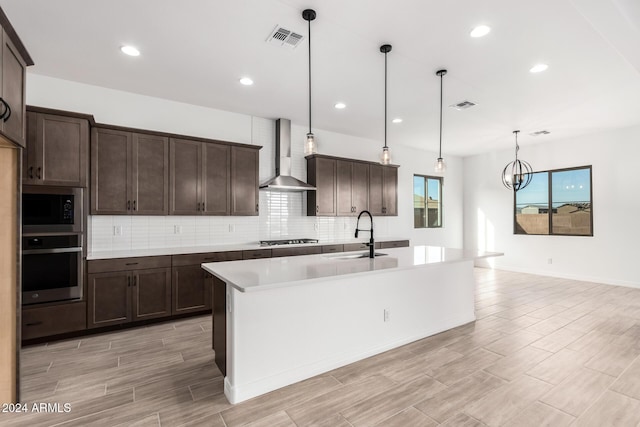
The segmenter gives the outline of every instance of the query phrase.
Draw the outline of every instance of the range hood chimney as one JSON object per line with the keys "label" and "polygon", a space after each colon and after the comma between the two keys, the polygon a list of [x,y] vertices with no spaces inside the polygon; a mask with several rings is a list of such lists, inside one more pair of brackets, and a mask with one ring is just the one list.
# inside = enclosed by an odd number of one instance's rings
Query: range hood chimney
{"label": "range hood chimney", "polygon": [[277,176],[260,185],[260,190],[270,191],[291,192],[299,192],[303,191],[316,190],[314,186],[310,185],[291,176],[291,121],[287,119],[276,119],[275,170]]}

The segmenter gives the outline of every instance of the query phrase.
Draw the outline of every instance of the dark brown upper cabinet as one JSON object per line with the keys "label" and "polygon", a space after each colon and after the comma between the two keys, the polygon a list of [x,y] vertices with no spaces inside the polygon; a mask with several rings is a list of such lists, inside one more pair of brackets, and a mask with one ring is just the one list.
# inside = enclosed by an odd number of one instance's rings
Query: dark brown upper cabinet
{"label": "dark brown upper cabinet", "polygon": [[[0,132],[16,143],[24,147],[26,142],[25,133],[25,70],[27,65],[33,65],[33,62],[17,37],[13,38],[4,29],[0,28],[0,34],[2,49],[0,56],[0,77],[2,81],[0,96],[2,100],[0,107]],[[9,26],[8,22],[0,22],[1,25]],[[13,29],[9,30],[15,35]]]}
{"label": "dark brown upper cabinet", "polygon": [[384,216],[397,216],[397,166],[387,166],[372,164],[369,167],[370,182],[369,187],[369,210],[373,215]]}
{"label": "dark brown upper cabinet", "polygon": [[89,142],[89,123],[87,119],[29,111],[27,111],[27,144],[23,156],[23,165],[22,178],[23,184],[34,185],[47,185],[77,187],[87,187]]}
{"label": "dark brown upper cabinet", "polygon": [[307,162],[307,178],[309,183],[316,186],[317,190],[307,192],[307,216],[356,216],[363,210],[369,210],[372,215],[383,216],[397,216],[397,166],[384,166],[376,163],[321,155],[306,156]]}
{"label": "dark brown upper cabinet", "polygon": [[253,216],[258,215],[259,209],[259,195],[258,191],[259,185],[259,153],[257,149],[250,147],[243,147],[233,146],[231,150],[231,199],[232,197],[231,212],[232,215]]}
{"label": "dark brown upper cabinet", "polygon": [[168,137],[97,127],[92,130],[91,153],[91,214],[166,215],[168,211],[169,165],[169,146]]}
{"label": "dark brown upper cabinet", "polygon": [[369,173],[369,165],[365,163],[340,160],[336,161],[337,178],[336,182],[337,208],[337,216],[357,216],[360,211],[368,209]]}
{"label": "dark brown upper cabinet", "polygon": [[259,164],[258,151],[260,147],[244,147],[218,143],[172,138],[170,142],[170,163],[171,167],[170,198],[170,215],[238,215],[249,216],[258,215],[258,168]]}
{"label": "dark brown upper cabinet", "polygon": [[336,216],[337,210],[336,182],[337,180],[337,162],[335,159],[315,156],[309,156],[307,159],[307,182],[316,187],[316,191],[307,191],[307,216]]}

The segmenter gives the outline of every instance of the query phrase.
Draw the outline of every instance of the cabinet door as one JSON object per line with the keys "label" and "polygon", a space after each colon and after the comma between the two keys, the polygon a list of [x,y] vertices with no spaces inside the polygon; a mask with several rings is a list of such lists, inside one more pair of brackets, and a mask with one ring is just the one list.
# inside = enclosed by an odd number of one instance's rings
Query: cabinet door
{"label": "cabinet door", "polygon": [[211,299],[210,290],[205,282],[205,272],[198,263],[198,265],[181,266],[172,268],[173,274],[173,289],[172,314],[177,314],[191,312],[203,311],[211,308]]}
{"label": "cabinet door", "polygon": [[2,57],[2,97],[9,106],[11,110],[11,114],[7,120],[0,121],[2,130],[5,135],[20,145],[25,147],[25,124],[24,120],[25,116],[25,64],[13,43],[11,41],[6,32],[2,31],[3,46]]}
{"label": "cabinet door", "polygon": [[383,166],[379,165],[369,165],[369,210],[372,215],[383,215]]}
{"label": "cabinet door", "polygon": [[[34,141],[28,141],[28,145],[35,142],[36,154],[35,169],[35,176],[37,184],[76,187],[87,187],[89,128],[88,120],[38,113],[36,117],[36,137]],[[30,119],[28,124],[33,125]]]}
{"label": "cabinet door", "polygon": [[233,146],[231,149],[231,215],[252,216],[258,215],[258,168],[259,162],[257,149],[244,147],[239,147]]}
{"label": "cabinet door", "polygon": [[91,214],[126,214],[131,212],[131,201],[128,184],[131,171],[130,156],[130,150],[132,137],[132,133],[108,129],[93,128],[92,132],[91,149]]}
{"label": "cabinet door", "polygon": [[336,190],[337,212],[337,216],[354,216],[354,206],[352,202],[352,162],[338,160],[336,163]]}
{"label": "cabinet door", "polygon": [[352,165],[352,204],[354,208],[354,215],[356,215],[363,210],[368,210],[369,176],[369,165],[365,163],[353,162]]}
{"label": "cabinet door", "polygon": [[129,271],[119,272],[97,273],[88,275],[88,315],[87,324],[88,328],[92,328],[119,324],[128,322],[132,320],[131,311],[131,288],[132,277]]}
{"label": "cabinet door", "polygon": [[169,182],[169,147],[168,138],[152,135],[134,133],[132,141],[132,156],[131,161],[132,165],[131,186],[131,213],[141,215],[164,215],[168,214]]}
{"label": "cabinet door", "polygon": [[397,182],[398,178],[397,173],[397,168],[393,167],[383,167],[383,202],[384,200],[383,209],[384,215],[391,216],[398,216],[397,207]]}
{"label": "cabinet door", "polygon": [[203,164],[202,187],[204,214],[213,215],[229,215],[230,211],[230,195],[231,187],[230,178],[231,148],[229,145],[206,143],[203,146]]}
{"label": "cabinet door", "polygon": [[[312,203],[308,203],[308,215],[327,216],[336,216],[336,159],[317,158],[311,159],[307,166],[310,173],[308,177],[311,184],[316,186],[317,190],[314,192],[310,192],[307,196]],[[313,206],[312,202],[315,202],[315,206]]]}
{"label": "cabinet door", "polygon": [[201,186],[202,162],[202,143],[195,141],[175,139],[170,139],[170,164],[169,215],[197,215],[201,214]]}
{"label": "cabinet door", "polygon": [[132,286],[133,320],[139,320],[170,316],[171,314],[171,268],[159,268],[155,269],[136,270],[132,272]]}
{"label": "cabinet door", "polygon": [[37,160],[36,152],[38,148],[37,133],[37,113],[33,112],[26,112],[27,131],[26,144],[25,148],[22,152],[22,183],[27,184],[34,185],[38,184],[38,180],[36,176]]}

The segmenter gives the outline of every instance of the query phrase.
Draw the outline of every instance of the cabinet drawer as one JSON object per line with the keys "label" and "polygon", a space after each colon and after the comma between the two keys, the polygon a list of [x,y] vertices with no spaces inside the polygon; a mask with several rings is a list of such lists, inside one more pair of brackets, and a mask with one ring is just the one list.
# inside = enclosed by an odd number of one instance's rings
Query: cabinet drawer
{"label": "cabinet drawer", "polygon": [[203,263],[241,260],[243,259],[242,251],[230,251],[226,252],[201,253],[199,254],[175,255],[172,258],[172,266],[198,265]]}
{"label": "cabinet drawer", "polygon": [[344,245],[340,244],[335,244],[337,245],[324,245],[321,247],[322,253],[344,252]]}
{"label": "cabinet drawer", "polygon": [[406,247],[410,246],[408,240],[403,240],[399,241],[395,241],[381,242],[381,248],[391,248]]}
{"label": "cabinet drawer", "polygon": [[242,251],[243,255],[243,259],[247,260],[248,259],[270,258],[272,255],[272,250],[270,249],[260,249],[258,250],[248,250]]}
{"label": "cabinet drawer", "polygon": [[[352,251],[367,250],[369,248],[366,243],[354,243],[352,244],[344,244],[344,252]],[[374,244],[374,248],[376,249],[380,249],[381,247],[381,243],[379,242],[375,242]]]}
{"label": "cabinet drawer", "polygon": [[77,302],[52,306],[33,308],[24,308],[22,312],[22,339],[25,340],[42,337],[49,336],[86,329],[86,302]]}
{"label": "cabinet drawer", "polygon": [[305,247],[283,248],[276,248],[272,249],[272,257],[297,256],[301,255],[318,254],[322,253],[322,248],[319,246],[315,246],[311,247]]}
{"label": "cabinet drawer", "polygon": [[153,257],[139,257],[123,258],[100,260],[90,260],[87,265],[88,273],[96,273],[116,271],[134,270],[154,268],[171,267],[171,256],[155,256]]}

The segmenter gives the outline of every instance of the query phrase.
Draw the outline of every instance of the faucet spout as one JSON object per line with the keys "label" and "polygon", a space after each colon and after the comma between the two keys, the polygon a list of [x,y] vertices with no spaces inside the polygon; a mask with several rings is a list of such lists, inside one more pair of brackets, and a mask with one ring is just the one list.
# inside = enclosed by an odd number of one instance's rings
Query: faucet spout
{"label": "faucet spout", "polygon": [[[370,231],[370,239],[367,245],[369,248],[369,258],[374,258],[374,252],[375,248],[374,239],[374,234],[373,219],[371,214],[368,210],[364,210],[359,213],[357,218],[357,222],[356,226],[355,235],[356,239],[358,236],[358,231]],[[370,219],[370,229],[359,229],[359,223],[360,219],[363,214],[367,214]]]}

